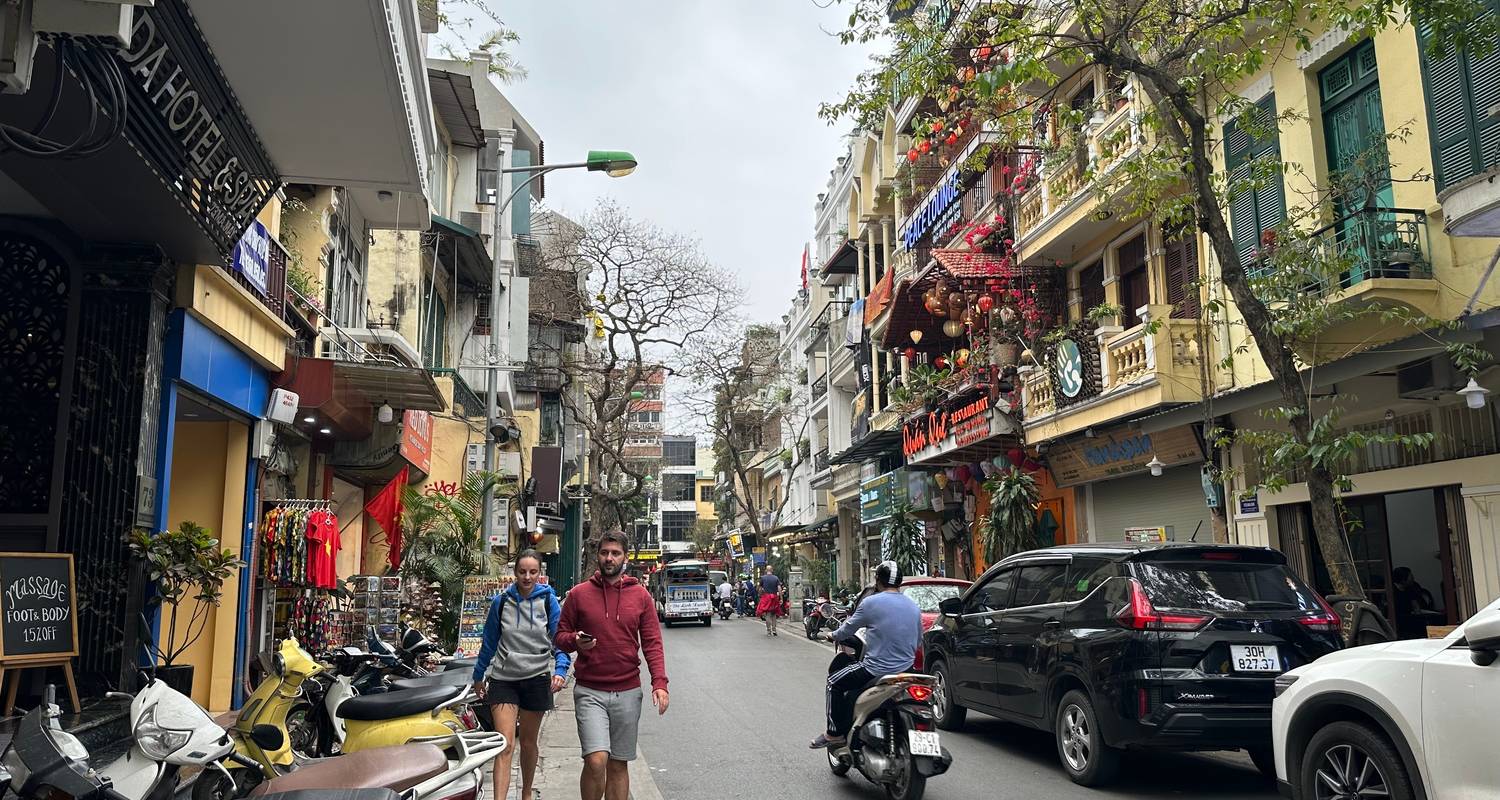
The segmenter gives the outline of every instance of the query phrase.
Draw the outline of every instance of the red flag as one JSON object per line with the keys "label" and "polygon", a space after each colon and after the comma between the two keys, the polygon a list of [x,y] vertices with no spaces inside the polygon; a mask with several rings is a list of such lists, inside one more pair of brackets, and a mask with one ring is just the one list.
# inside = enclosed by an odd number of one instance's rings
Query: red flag
{"label": "red flag", "polygon": [[393,478],[363,509],[386,534],[389,550],[388,557],[391,569],[400,569],[402,547],[401,520],[403,508],[403,493],[408,481],[409,468],[404,466]]}
{"label": "red flag", "polygon": [[804,251],[802,255],[801,270],[801,287],[804,292],[808,290],[809,284],[809,273],[808,269],[809,251],[808,245],[804,243]]}

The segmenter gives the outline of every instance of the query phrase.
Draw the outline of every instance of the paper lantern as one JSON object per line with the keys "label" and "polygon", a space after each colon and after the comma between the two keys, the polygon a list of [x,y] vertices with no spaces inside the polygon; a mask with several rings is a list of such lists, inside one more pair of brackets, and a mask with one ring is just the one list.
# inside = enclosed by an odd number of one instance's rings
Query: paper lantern
{"label": "paper lantern", "polygon": [[934,475],[934,480],[940,491],[946,487],[949,480],[945,473],[939,472]]}
{"label": "paper lantern", "polygon": [[932,363],[935,368],[939,370],[946,369],[949,363],[947,357],[940,355],[934,358]]}
{"label": "paper lantern", "polygon": [[987,460],[979,463],[982,474],[987,478],[993,475],[995,471],[994,464],[990,461]]}
{"label": "paper lantern", "polygon": [[964,327],[963,323],[957,320],[950,320],[943,323],[943,331],[949,338],[955,338],[959,336],[963,333]]}
{"label": "paper lantern", "polygon": [[957,351],[956,356],[957,365],[959,368],[963,368],[967,366],[971,354],[970,350],[964,348]]}
{"label": "paper lantern", "polygon": [[986,314],[990,313],[994,307],[994,299],[990,294],[985,294],[978,297],[976,301],[976,305],[979,311]]}
{"label": "paper lantern", "polygon": [[916,352],[915,348],[911,347],[907,347],[904,351],[904,355],[908,361],[914,361],[916,357]]}
{"label": "paper lantern", "polygon": [[1006,456],[1011,466],[1020,466],[1026,458],[1024,450],[1017,448],[1012,448],[1007,452]]}
{"label": "paper lantern", "polygon": [[962,483],[966,483],[970,477],[970,468],[966,465],[962,465],[955,468],[955,478]]}
{"label": "paper lantern", "polygon": [[1012,306],[1002,306],[999,312],[1000,317],[1003,324],[1008,325],[1014,324],[1017,318],[1018,314],[1017,310]]}
{"label": "paper lantern", "polygon": [[1001,471],[1005,469],[1008,464],[1006,457],[1002,455],[994,457],[992,461],[997,471]]}
{"label": "paper lantern", "polygon": [[915,329],[910,332],[911,341],[915,344],[919,344],[923,337],[923,332],[919,329]]}

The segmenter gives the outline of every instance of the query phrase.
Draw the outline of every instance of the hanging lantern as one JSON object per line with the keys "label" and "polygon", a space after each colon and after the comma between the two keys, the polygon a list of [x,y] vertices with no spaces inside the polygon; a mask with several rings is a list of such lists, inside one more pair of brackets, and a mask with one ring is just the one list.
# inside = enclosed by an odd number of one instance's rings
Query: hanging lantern
{"label": "hanging lantern", "polygon": [[973,308],[966,308],[963,313],[960,319],[961,324],[966,328],[972,329],[976,325],[976,320]]}
{"label": "hanging lantern", "polygon": [[946,145],[952,146],[956,144],[958,139],[958,135],[956,133],[952,133],[944,140]]}
{"label": "hanging lantern", "polygon": [[915,361],[917,353],[916,349],[913,347],[907,347],[904,351],[905,358],[909,361]]}
{"label": "hanging lantern", "polygon": [[918,161],[920,157],[920,152],[914,148],[910,149],[906,155],[909,162],[914,162]]}
{"label": "hanging lantern", "polygon": [[981,313],[988,314],[994,309],[994,298],[988,294],[984,294],[979,296],[976,302],[976,306]]}
{"label": "hanging lantern", "polygon": [[923,337],[923,331],[919,329],[913,329],[910,333],[910,338],[914,344],[919,344]]}
{"label": "hanging lantern", "polygon": [[939,472],[934,475],[934,479],[940,491],[946,487],[949,481],[947,475],[942,472]]}
{"label": "hanging lantern", "polygon": [[948,368],[948,360],[945,356],[939,355],[933,359],[933,366],[937,369],[941,370]]}
{"label": "hanging lantern", "polygon": [[932,146],[930,142],[925,139],[918,144],[917,149],[919,153],[924,155],[930,152]]}
{"label": "hanging lantern", "polygon": [[943,330],[944,334],[951,338],[955,338],[961,335],[964,329],[963,323],[959,321],[951,319],[943,323]]}
{"label": "hanging lantern", "polygon": [[1003,324],[1007,325],[1011,325],[1015,323],[1018,317],[1018,313],[1014,306],[1002,306],[999,312],[1000,318]]}
{"label": "hanging lantern", "polygon": [[955,479],[962,483],[967,483],[971,475],[970,468],[965,464],[955,468]]}
{"label": "hanging lantern", "polygon": [[943,128],[943,123],[940,121],[935,121],[931,123],[931,132],[936,133],[941,132]]}

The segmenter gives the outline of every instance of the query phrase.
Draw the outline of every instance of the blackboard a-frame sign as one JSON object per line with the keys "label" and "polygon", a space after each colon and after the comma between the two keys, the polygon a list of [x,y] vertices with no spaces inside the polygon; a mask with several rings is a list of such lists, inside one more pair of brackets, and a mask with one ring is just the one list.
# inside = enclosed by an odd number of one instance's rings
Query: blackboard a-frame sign
{"label": "blackboard a-frame sign", "polygon": [[0,552],[0,662],[63,660],[78,655],[78,645],[74,564],[72,554]]}

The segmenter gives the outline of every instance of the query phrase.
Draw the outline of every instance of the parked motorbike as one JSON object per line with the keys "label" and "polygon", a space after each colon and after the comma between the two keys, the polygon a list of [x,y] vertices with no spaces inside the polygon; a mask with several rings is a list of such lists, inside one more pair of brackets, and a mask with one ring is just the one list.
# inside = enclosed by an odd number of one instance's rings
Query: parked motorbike
{"label": "parked motorbike", "polygon": [[719,599],[718,608],[719,617],[723,620],[728,620],[735,611],[733,599],[728,598]]}
{"label": "parked motorbike", "polygon": [[835,631],[847,617],[849,612],[846,607],[823,596],[819,596],[812,604],[811,610],[805,613],[804,620],[804,626],[806,637],[810,640],[816,639],[820,631]]}
{"label": "parked motorbike", "polygon": [[[856,701],[853,723],[844,745],[827,748],[826,755],[831,771],[838,776],[845,776],[853,766],[868,780],[883,788],[889,800],[920,800],[924,795],[928,778],[945,773],[952,764],[951,754],[941,744],[933,713],[932,702],[934,677],[919,673],[902,673],[882,677],[860,694]],[[846,664],[858,658],[864,643],[857,633],[855,639],[840,643],[835,661]]]}

